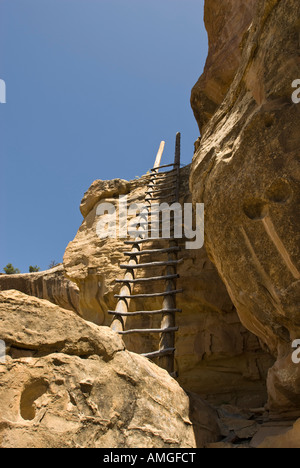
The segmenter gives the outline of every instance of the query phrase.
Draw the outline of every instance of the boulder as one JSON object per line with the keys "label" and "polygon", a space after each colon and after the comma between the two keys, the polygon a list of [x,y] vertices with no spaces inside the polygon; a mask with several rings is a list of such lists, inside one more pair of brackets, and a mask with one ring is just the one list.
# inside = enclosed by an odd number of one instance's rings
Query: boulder
{"label": "boulder", "polygon": [[219,434],[216,412],[196,395],[189,397],[169,374],[145,358],[125,350],[121,337],[108,328],[85,322],[73,312],[64,310],[43,300],[28,296],[16,291],[7,291],[0,294],[0,338],[6,341],[7,349],[6,361],[0,363],[0,447],[6,448],[194,448],[218,441]]}

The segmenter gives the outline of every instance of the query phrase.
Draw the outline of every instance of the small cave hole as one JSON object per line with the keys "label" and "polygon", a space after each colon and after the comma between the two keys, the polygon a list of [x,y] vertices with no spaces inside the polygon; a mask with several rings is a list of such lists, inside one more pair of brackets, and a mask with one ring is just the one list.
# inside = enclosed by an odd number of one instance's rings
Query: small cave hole
{"label": "small cave hole", "polygon": [[265,115],[265,127],[267,128],[271,128],[273,126],[274,122],[274,115]]}
{"label": "small cave hole", "polygon": [[35,380],[25,387],[22,393],[20,403],[20,412],[21,416],[24,420],[28,420],[30,421],[34,419],[36,415],[35,401],[43,395],[48,390],[48,385],[45,381],[41,380]]}
{"label": "small cave hole", "polygon": [[249,219],[254,220],[260,220],[264,218],[268,215],[268,205],[265,201],[258,199],[253,199],[251,200],[245,201],[243,205],[243,210],[245,214]]}
{"label": "small cave hole", "polygon": [[277,203],[286,203],[292,198],[293,192],[293,191],[288,181],[283,179],[279,179],[272,183],[272,184],[268,189],[266,193],[266,197],[272,202]]}

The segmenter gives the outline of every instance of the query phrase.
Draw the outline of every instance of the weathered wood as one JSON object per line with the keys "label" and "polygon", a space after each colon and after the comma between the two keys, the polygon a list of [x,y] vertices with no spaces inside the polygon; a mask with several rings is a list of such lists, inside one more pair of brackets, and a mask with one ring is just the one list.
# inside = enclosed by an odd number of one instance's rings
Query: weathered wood
{"label": "weathered wood", "polygon": [[163,140],[160,144],[160,145],[155,161],[154,165],[153,170],[157,169],[160,165],[163,152],[164,151],[165,143]]}
{"label": "weathered wood", "polygon": [[164,175],[162,174],[164,173],[160,174],[153,175],[151,179],[150,178],[150,183],[151,183],[155,182],[155,186],[159,187],[161,185],[165,184],[166,182],[168,183],[172,183],[176,181],[176,173],[173,173],[169,175]]}
{"label": "weathered wood", "polygon": [[130,270],[135,269],[139,269],[155,267],[168,266],[174,266],[180,263],[182,263],[183,259],[178,259],[180,260],[176,260],[161,262],[156,262],[140,264],[130,264],[126,265],[122,264],[120,266],[121,269],[128,269]]}
{"label": "weathered wood", "polygon": [[161,297],[179,294],[183,292],[183,290],[181,289],[176,289],[178,290],[164,291],[166,292],[156,293],[143,294],[129,295],[123,296],[117,295],[113,296],[116,298],[120,298],[122,297],[126,299],[130,299],[147,298]]}
{"label": "weathered wood", "polygon": [[129,316],[148,315],[160,315],[166,312],[171,313],[181,313],[182,311],[182,309],[175,309],[166,311],[165,309],[160,309],[162,310],[143,311],[127,312],[125,313],[113,311],[108,311],[108,314],[111,315],[118,315],[125,316],[129,317]]}
{"label": "weathered wood", "polygon": [[[151,190],[146,192],[146,195],[151,194],[157,194],[157,193],[169,191],[175,189],[177,185],[173,184],[172,185],[165,187],[160,187],[156,189]],[[156,185],[155,186],[156,188]]]}
{"label": "weathered wood", "polygon": [[145,201],[153,201],[166,199],[171,197],[171,196],[175,197],[174,196],[173,194],[167,194],[169,195],[165,195],[158,197],[145,198]]}
{"label": "weathered wood", "polygon": [[[164,355],[160,354],[158,364],[167,371],[171,374],[174,374],[174,353],[167,353],[166,351],[175,347],[175,333],[161,334],[159,349],[160,353],[165,353]],[[162,308],[168,310],[162,315],[161,328],[174,328],[176,324],[175,315],[176,314],[170,313],[170,310],[176,309],[176,295],[167,295],[164,299]],[[176,137],[174,168],[176,170],[177,178],[177,184],[175,201],[178,202],[179,200],[180,154],[180,135],[179,132]],[[169,252],[168,257],[169,265],[166,269],[166,275],[172,275],[177,273],[176,265],[178,264],[177,256],[176,252]],[[177,283],[176,279],[166,280],[166,291],[176,290]],[[170,248],[178,245],[176,240],[169,242]],[[173,219],[173,228],[174,226],[174,217]]]}
{"label": "weathered wood", "polygon": [[[153,224],[154,223],[158,224],[159,220],[157,218],[158,214],[163,214],[167,213],[170,214],[174,214],[174,211],[167,209],[168,210],[159,211],[155,211],[153,215],[153,212],[149,214],[149,219],[146,221],[137,223],[137,226],[148,226]],[[152,216],[154,216],[154,221],[152,221]],[[157,229],[162,230],[164,230],[160,227]],[[184,226],[184,223],[182,223],[182,226]],[[172,225],[171,228],[173,229]]]}
{"label": "weathered wood", "polygon": [[[151,237],[149,238],[141,239],[137,241],[125,241],[124,244],[127,245],[131,245],[136,243],[139,244],[144,243],[153,242],[161,240],[165,240],[164,238],[160,237]],[[175,240],[175,238],[171,237],[169,238],[166,239],[168,240]]]}
{"label": "weathered wood", "polygon": [[[177,186],[177,184],[176,184],[172,183],[174,184],[169,184],[163,185],[160,189],[160,187],[156,189],[150,190],[152,191],[147,191],[146,194],[155,193],[163,191],[170,190],[174,188],[174,190]],[[156,184],[155,187],[157,186]]]}
{"label": "weathered wood", "polygon": [[127,256],[134,256],[138,255],[140,256],[142,255],[159,254],[167,253],[181,250],[180,247],[176,246],[174,247],[173,247],[162,249],[144,250],[137,253],[129,252],[124,252],[124,255]]}
{"label": "weathered wood", "polygon": [[115,280],[116,283],[128,283],[137,284],[149,282],[165,280],[170,279],[179,278],[179,275],[177,274],[175,275],[163,276],[151,277],[141,278],[137,278],[132,280],[118,279]]}
{"label": "weathered wood", "polygon": [[177,185],[176,189],[176,193],[175,197],[177,201],[179,201],[180,183],[180,171],[181,143],[181,134],[178,132],[176,136],[175,154],[174,167],[177,173],[176,183]]}
{"label": "weathered wood", "polygon": [[178,327],[173,327],[175,328],[163,329],[134,329],[123,331],[121,331],[117,332],[121,335],[135,334],[154,333],[161,333],[165,334],[169,333],[173,333],[177,331],[178,331]]}
{"label": "weathered wood", "polygon": [[[174,163],[170,163],[172,164],[168,164],[159,166],[159,170],[165,168],[174,167]],[[156,170],[155,166],[153,169],[151,169],[152,172]]]}
{"label": "weathered wood", "polygon": [[[173,355],[176,350],[176,348],[166,348],[166,349],[154,352],[146,353],[141,354],[141,356],[151,359],[164,356],[169,355]],[[172,359],[174,359],[173,356],[172,357]]]}
{"label": "weathered wood", "polygon": [[157,174],[153,174],[153,178],[155,175],[157,178],[161,178],[163,179],[167,177],[173,176],[176,177],[176,171],[175,169],[171,169],[173,170],[162,172],[158,172]]}

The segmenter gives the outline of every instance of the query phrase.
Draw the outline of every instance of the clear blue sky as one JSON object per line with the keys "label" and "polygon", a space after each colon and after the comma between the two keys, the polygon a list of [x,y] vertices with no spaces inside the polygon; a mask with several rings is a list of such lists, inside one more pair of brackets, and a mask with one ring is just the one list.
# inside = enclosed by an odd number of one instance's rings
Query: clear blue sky
{"label": "clear blue sky", "polygon": [[0,271],[9,261],[23,272],[27,272],[29,265],[37,265],[46,270],[51,260],[61,261],[68,242],[73,239],[82,221],[79,205],[84,193],[95,179],[123,178],[128,180],[145,173],[152,166],[160,141],[166,140],[164,162],[172,162],[176,131],[182,131],[182,162],[190,163],[193,155],[193,144],[200,134],[189,103],[191,89],[202,72],[207,54],[207,37],[203,22],[203,0],[0,0],[0,79],[5,80],[7,88],[7,104],[0,104],[0,203],[1,214],[0,237]]}

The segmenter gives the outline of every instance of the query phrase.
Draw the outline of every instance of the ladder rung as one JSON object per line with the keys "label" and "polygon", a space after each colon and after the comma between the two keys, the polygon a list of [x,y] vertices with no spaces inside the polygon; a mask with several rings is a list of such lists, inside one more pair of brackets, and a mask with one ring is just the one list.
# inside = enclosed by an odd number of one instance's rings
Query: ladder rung
{"label": "ladder rung", "polygon": [[129,279],[118,279],[114,281],[117,283],[126,283],[137,284],[146,282],[164,280],[168,280],[180,278],[180,275],[178,274],[173,274],[175,275],[170,275],[154,277],[145,278]]}
{"label": "ladder rung", "polygon": [[172,354],[176,351],[176,348],[166,348],[168,349],[157,351],[158,352],[146,353],[140,355],[144,357],[151,359],[152,358],[154,358],[159,357]]}
{"label": "ladder rung", "polygon": [[144,298],[161,297],[179,294],[183,292],[183,289],[178,289],[180,290],[174,290],[168,291],[161,293],[142,294],[130,295],[114,295],[115,298],[120,299],[133,299]]}
{"label": "ladder rung", "polygon": [[[162,199],[158,198],[156,199],[152,199],[153,202],[155,202],[155,205],[161,205],[163,203],[168,203],[166,204],[173,205],[175,203],[179,203],[176,199],[165,201]],[[152,205],[150,202],[152,200],[147,200],[144,202],[149,203],[150,203],[151,207],[152,210],[153,203]],[[170,210],[163,210],[165,211],[160,211],[160,213],[164,213]],[[154,213],[157,213],[157,211],[154,211]]]}
{"label": "ladder rung", "polygon": [[165,186],[167,182],[168,184],[175,183],[173,184],[177,183],[177,176],[176,174],[172,174],[170,175],[164,176],[162,175],[161,177],[157,175],[152,177],[149,182],[147,186],[148,188],[150,185],[150,184],[154,187]]}
{"label": "ladder rung", "polygon": [[145,202],[149,201],[153,201],[165,199],[169,198],[172,195],[170,194],[166,195],[160,197],[157,197],[145,198]]}
{"label": "ladder rung", "polygon": [[[184,236],[179,238],[177,237],[173,237],[174,233],[175,232],[171,232],[170,235],[163,236],[164,232],[161,230],[158,231],[158,232],[161,237],[149,237],[141,239],[144,242],[153,242],[162,241],[167,242],[165,241],[179,242],[184,240],[187,238]],[[150,227],[146,234],[151,234],[151,228]],[[133,244],[138,244],[137,243],[137,242],[133,242]],[[157,233],[157,232],[156,228],[154,232]],[[140,241],[138,245],[141,243]],[[131,245],[133,245],[132,244],[128,244]],[[126,241],[129,242],[131,241]]]}
{"label": "ladder rung", "polygon": [[[174,187],[172,188],[155,190],[151,190],[146,192],[146,196],[150,196],[151,200],[153,200],[153,196],[159,196],[160,193],[163,193],[168,192],[168,196],[170,196],[174,194],[169,192],[173,192],[176,190],[176,187]],[[161,198],[165,198],[165,196],[161,196]],[[147,201],[147,199],[144,200]]]}
{"label": "ladder rung", "polygon": [[175,169],[173,169],[169,171],[159,172],[158,172],[150,176],[151,177],[155,178],[158,177],[160,178],[173,176],[177,176],[177,170]]}
{"label": "ladder rung", "polygon": [[151,238],[141,239],[137,241],[124,241],[124,244],[127,245],[131,245],[145,243],[157,241],[162,240],[178,241],[180,239],[172,237],[168,238],[159,237],[157,238]]}
{"label": "ladder rung", "polygon": [[[157,233],[158,229],[159,231],[163,231],[164,228],[161,227],[161,222],[156,220],[152,221],[153,220],[148,220],[150,221],[137,223],[140,227],[145,226],[149,226],[149,230],[152,226],[152,225],[156,227],[154,228],[153,228]],[[170,227],[172,231],[174,229],[173,224],[173,223],[178,220],[175,219],[171,219],[170,222]],[[147,231],[145,230],[141,231],[136,231],[143,234]],[[181,227],[185,227],[183,223],[179,223],[183,226]],[[158,227],[155,226],[158,225]]]}
{"label": "ladder rung", "polygon": [[174,167],[175,164],[174,163],[170,163],[172,164],[162,165],[156,168],[151,169],[151,172],[154,172],[159,170],[163,168]]}
{"label": "ladder rung", "polygon": [[160,198],[154,198],[147,200],[145,198],[145,202],[157,201],[161,201],[161,204],[162,203],[166,203],[171,204],[169,205],[176,203],[180,203],[177,200],[173,199],[174,200],[170,200],[167,202],[163,202],[163,200],[162,202],[163,198],[167,198],[166,197],[162,197]]}
{"label": "ladder rung", "polygon": [[129,269],[127,270],[136,269],[140,269],[150,267],[170,266],[173,266],[183,262],[183,258],[178,260],[161,262],[155,262],[142,264],[134,265],[120,265],[120,268],[123,269]]}
{"label": "ladder rung", "polygon": [[121,335],[136,334],[141,333],[139,334],[148,333],[172,333],[177,332],[179,328],[177,327],[169,327],[171,328],[159,329],[135,329],[123,331],[121,331],[117,332]]}
{"label": "ladder rung", "polygon": [[126,312],[128,313],[123,312],[109,311],[108,312],[109,315],[124,316],[128,316],[149,315],[155,315],[171,313],[181,313],[182,311],[182,309],[174,309],[166,310],[168,309],[163,309],[161,310],[146,311]]}
{"label": "ladder rung", "polygon": [[173,170],[161,172],[154,173],[149,175],[150,180],[153,179],[161,179],[167,177],[177,177],[177,171],[173,169]]}
{"label": "ladder rung", "polygon": [[[159,209],[157,210],[153,210],[151,206],[151,209],[147,215],[148,220],[146,221],[142,221],[138,222],[138,221],[134,224],[137,226],[146,226],[155,222],[160,225],[161,223],[162,222],[158,219],[158,215],[162,215],[170,213],[170,215],[173,210],[171,210],[168,208],[163,210]],[[171,222],[177,220],[178,218],[179,222],[181,220],[181,216],[177,216],[177,219],[173,216],[170,220]],[[152,220],[152,217],[155,218],[153,222]],[[184,226],[184,224],[182,221],[182,226]]]}
{"label": "ladder rung", "polygon": [[176,246],[177,247],[174,247],[162,249],[145,250],[138,252],[124,252],[124,255],[127,256],[137,256],[153,254],[162,253],[160,254],[172,252],[177,252],[181,250],[181,248]]}
{"label": "ladder rung", "polygon": [[[175,184],[171,185],[167,185],[162,188],[156,189],[158,190],[148,190],[146,193],[148,194],[160,192],[165,192],[165,191],[177,188],[177,185]],[[152,189],[152,187],[150,188]]]}
{"label": "ladder rung", "polygon": [[169,182],[168,180],[166,181],[162,179],[157,181],[154,180],[149,182],[148,186],[146,186],[150,189],[155,189],[171,187],[175,186],[175,188],[178,184],[178,180],[176,177],[172,177],[172,178]]}

